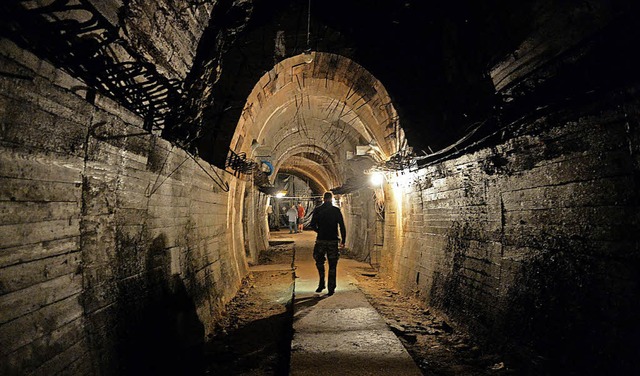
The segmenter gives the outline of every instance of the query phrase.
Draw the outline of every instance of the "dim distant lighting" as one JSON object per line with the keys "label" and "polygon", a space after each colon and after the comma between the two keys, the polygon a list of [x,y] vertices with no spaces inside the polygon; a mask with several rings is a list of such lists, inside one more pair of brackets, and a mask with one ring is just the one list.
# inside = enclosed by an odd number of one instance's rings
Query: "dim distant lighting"
{"label": "dim distant lighting", "polygon": [[384,181],[384,176],[382,173],[376,172],[372,174],[370,180],[372,185],[377,186],[381,186]]}
{"label": "dim distant lighting", "polygon": [[279,198],[281,198],[285,196],[286,194],[287,193],[283,191],[279,191],[281,192],[276,193],[276,197]]}

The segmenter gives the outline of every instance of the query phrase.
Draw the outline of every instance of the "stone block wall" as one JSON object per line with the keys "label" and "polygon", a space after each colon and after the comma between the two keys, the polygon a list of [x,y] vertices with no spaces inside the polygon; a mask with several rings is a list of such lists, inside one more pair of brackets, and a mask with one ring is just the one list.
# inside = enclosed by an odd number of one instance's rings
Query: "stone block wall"
{"label": "stone block wall", "polygon": [[373,196],[373,190],[368,188],[364,188],[353,192],[348,195],[342,196],[341,200],[347,233],[347,247],[349,256],[359,260],[368,262],[375,266],[379,263],[376,244],[380,242],[379,238],[381,235],[377,224],[382,222],[382,218],[378,217],[375,211]]}
{"label": "stone block wall", "polygon": [[387,212],[382,270],[407,293],[416,295],[451,318],[455,322],[525,362],[533,369],[551,366],[559,374],[579,369],[589,374],[608,374],[639,369],[638,347],[633,344],[640,332],[637,316],[640,307],[638,292],[640,287],[639,232],[639,102],[636,94],[615,101],[601,100],[598,104],[578,105],[528,121],[515,136],[475,152],[423,168],[412,187],[387,193]]}
{"label": "stone block wall", "polygon": [[143,131],[141,119],[100,94],[93,103],[85,100],[84,84],[4,39],[0,46],[0,62],[5,73],[0,78],[0,249],[0,374],[134,374],[197,370],[201,364],[198,350],[226,302],[235,294],[247,270],[242,231],[242,203],[243,185],[214,167]]}

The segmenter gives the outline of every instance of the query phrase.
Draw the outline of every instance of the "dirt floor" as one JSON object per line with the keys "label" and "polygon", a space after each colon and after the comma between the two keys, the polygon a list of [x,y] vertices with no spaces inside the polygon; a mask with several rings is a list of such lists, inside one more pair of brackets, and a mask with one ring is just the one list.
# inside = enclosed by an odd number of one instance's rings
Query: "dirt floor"
{"label": "dirt floor", "polygon": [[394,333],[398,336],[425,376],[474,375],[514,375],[518,374],[515,369],[510,369],[498,355],[484,352],[469,336],[454,329],[444,320],[414,298],[402,295],[391,287],[379,276],[374,268],[360,269],[355,273],[360,290],[364,292],[370,302],[384,318]]}
{"label": "dirt floor", "polygon": [[[281,270],[276,271],[254,271],[245,280],[238,296],[228,305],[226,314],[219,324],[215,336],[207,345],[208,375],[288,375],[289,351],[292,333],[291,291],[292,271]],[[518,373],[506,365],[501,357],[495,354],[486,353],[468,336],[455,330],[448,323],[411,297],[404,296],[391,288],[377,273],[375,269],[369,268],[354,271],[360,288],[399,338],[425,375],[514,375]],[[272,247],[260,257],[261,268],[265,265],[291,265],[295,251],[294,244],[281,244]]]}
{"label": "dirt floor", "polygon": [[[293,272],[291,268],[294,252],[293,244],[285,244],[272,247],[261,255],[261,269],[252,271],[248,277],[244,279],[242,287],[236,297],[227,305],[225,314],[217,324],[215,335],[205,345],[206,375],[288,375],[291,338],[292,334],[292,314]],[[269,265],[275,266],[269,269]]]}

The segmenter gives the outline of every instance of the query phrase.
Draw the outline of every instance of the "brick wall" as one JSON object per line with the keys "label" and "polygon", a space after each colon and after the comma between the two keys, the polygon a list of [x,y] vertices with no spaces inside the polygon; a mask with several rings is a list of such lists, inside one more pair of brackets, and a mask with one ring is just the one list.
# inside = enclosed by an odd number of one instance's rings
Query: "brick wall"
{"label": "brick wall", "polygon": [[[242,197],[245,184],[140,129],[143,121],[105,97],[98,96],[93,104],[84,99],[84,84],[3,39],[0,60],[6,75],[0,76],[0,206],[2,214],[0,226],[0,365],[1,374],[53,374],[59,371],[72,374],[120,374],[174,370],[177,366],[198,369],[198,347],[210,330],[224,304],[234,296],[247,269],[242,236]],[[146,360],[152,360],[155,368],[143,369]]]}
{"label": "brick wall", "polygon": [[559,374],[580,367],[588,373],[602,374],[638,368],[638,346],[632,345],[640,332],[636,317],[639,308],[638,213],[639,156],[639,100],[628,97],[613,107],[611,100],[601,100],[600,104],[582,105],[540,117],[524,125],[519,135],[473,153],[423,168],[413,186],[400,193],[388,192],[383,269],[406,293],[415,294],[462,326],[528,362],[530,367],[552,365]]}

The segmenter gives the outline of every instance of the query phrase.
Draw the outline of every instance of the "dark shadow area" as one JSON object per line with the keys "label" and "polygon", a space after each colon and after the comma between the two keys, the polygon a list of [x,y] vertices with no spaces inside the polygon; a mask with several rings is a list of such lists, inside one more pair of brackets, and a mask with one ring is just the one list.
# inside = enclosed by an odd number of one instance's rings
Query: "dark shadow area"
{"label": "dark shadow area", "polygon": [[292,332],[292,314],[290,303],[285,312],[262,319],[251,322],[232,331],[224,331],[215,337],[205,345],[205,355],[207,359],[206,374],[215,375],[234,375],[241,374],[251,371],[259,371],[259,374],[270,375],[289,375],[290,351]]}
{"label": "dark shadow area", "polygon": [[294,242],[290,240],[282,241],[275,241],[269,240],[270,247],[266,250],[260,252],[258,259],[258,264],[261,265],[288,264],[292,264],[295,251],[294,248]]}
{"label": "dark shadow area", "polygon": [[[168,260],[165,244],[165,239],[161,236],[153,240],[148,252],[141,252],[138,242],[127,244],[125,237],[121,237],[120,245],[119,271],[130,277],[118,279],[119,296],[116,327],[112,329],[116,334],[116,355],[119,363],[118,374],[123,375],[201,375],[204,369],[203,350],[204,327],[197,315],[195,305],[182,280],[177,275],[168,280],[166,274]],[[143,268],[139,278],[135,272],[136,268]]]}
{"label": "dark shadow area", "polygon": [[[318,295],[310,297],[295,299],[294,308],[294,312],[299,312],[303,310],[306,310],[316,305],[325,298],[328,296],[324,295]],[[310,312],[310,310],[305,313],[294,317],[293,322],[297,321],[305,317]]]}
{"label": "dark shadow area", "polygon": [[[637,263],[623,263],[615,261],[604,263],[596,258],[562,251],[547,251],[524,265],[517,279],[517,287],[509,292],[509,307],[501,330],[525,347],[532,349],[540,355],[536,361],[538,368],[550,374],[574,375],[637,374],[640,370],[640,350],[636,343],[640,332],[637,316],[640,304],[633,296],[637,290]],[[527,357],[523,361],[532,362],[528,355],[518,351],[519,357]],[[607,269],[616,271],[616,278],[606,274]]]}
{"label": "dark shadow area", "polygon": [[[432,306],[448,315],[479,338],[487,348],[503,353],[506,361],[524,375],[627,375],[640,373],[640,350],[636,343],[640,330],[636,317],[640,304],[636,297],[638,289],[638,261],[633,257],[618,255],[619,259],[589,253],[589,241],[578,237],[572,238],[548,235],[541,240],[537,249],[531,248],[524,258],[514,266],[514,279],[506,293],[503,301],[496,300],[495,307],[488,307],[481,298],[483,292],[475,286],[470,285],[465,274],[468,261],[473,256],[470,244],[475,235],[471,226],[458,224],[452,227],[447,246],[451,256],[446,262],[447,273],[437,273],[432,286]],[[615,235],[621,239],[626,235]]]}
{"label": "dark shadow area", "polygon": [[315,296],[303,298],[297,299],[296,298],[294,306],[295,310],[298,310],[312,307],[319,303],[324,297],[323,295],[317,295]]}
{"label": "dark shadow area", "polygon": [[[292,270],[283,270],[277,268],[273,270],[253,271],[243,280],[243,285],[232,301],[226,304],[224,314],[216,324],[216,329],[205,345],[205,375],[289,375],[292,332],[293,315],[293,294],[294,276]],[[291,243],[273,245],[259,255],[260,265],[292,264],[295,257],[295,244]]]}

